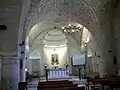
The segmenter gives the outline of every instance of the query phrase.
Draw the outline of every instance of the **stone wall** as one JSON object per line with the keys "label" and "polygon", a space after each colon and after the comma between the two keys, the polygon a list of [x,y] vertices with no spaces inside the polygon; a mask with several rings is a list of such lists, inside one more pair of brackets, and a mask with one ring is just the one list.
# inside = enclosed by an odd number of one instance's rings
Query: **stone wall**
{"label": "stone wall", "polygon": [[112,25],[113,31],[114,29],[115,38],[114,39],[115,43],[114,43],[116,51],[117,61],[117,67],[119,75],[120,73],[120,1],[118,0],[117,1],[119,2],[116,2],[115,7],[113,18]]}

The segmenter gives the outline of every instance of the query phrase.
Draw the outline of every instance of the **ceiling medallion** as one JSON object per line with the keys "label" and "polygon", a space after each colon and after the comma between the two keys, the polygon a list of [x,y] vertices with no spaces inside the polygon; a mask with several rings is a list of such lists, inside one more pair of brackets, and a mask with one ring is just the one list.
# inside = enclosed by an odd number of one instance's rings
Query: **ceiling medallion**
{"label": "ceiling medallion", "polygon": [[81,27],[77,25],[72,25],[70,24],[67,26],[62,27],[62,32],[66,34],[70,34],[82,31],[84,27]]}

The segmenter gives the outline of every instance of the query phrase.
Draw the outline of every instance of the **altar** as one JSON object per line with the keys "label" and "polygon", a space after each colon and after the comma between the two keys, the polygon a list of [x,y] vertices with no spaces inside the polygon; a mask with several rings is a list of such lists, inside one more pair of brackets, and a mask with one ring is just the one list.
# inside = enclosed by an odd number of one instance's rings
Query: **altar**
{"label": "altar", "polygon": [[50,69],[48,72],[48,79],[52,79],[57,78],[61,79],[62,78],[69,78],[69,70],[67,69]]}

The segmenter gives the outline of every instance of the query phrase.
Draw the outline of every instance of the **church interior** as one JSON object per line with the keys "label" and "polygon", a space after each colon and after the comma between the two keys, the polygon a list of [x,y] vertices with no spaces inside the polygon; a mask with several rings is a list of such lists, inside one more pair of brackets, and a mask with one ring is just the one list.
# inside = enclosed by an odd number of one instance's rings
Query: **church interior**
{"label": "church interior", "polygon": [[0,3],[0,89],[3,90],[57,90],[62,90],[60,89],[69,90],[73,89],[78,90],[120,90],[120,46],[119,47],[120,41],[120,1],[118,0],[1,0]]}

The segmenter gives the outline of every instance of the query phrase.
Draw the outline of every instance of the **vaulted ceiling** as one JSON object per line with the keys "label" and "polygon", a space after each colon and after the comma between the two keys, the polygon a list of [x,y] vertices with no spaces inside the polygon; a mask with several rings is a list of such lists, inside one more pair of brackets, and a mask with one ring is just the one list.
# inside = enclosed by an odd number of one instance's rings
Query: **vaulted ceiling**
{"label": "vaulted ceiling", "polygon": [[101,22],[100,20],[102,16],[103,15],[107,12],[105,11],[109,11],[110,7],[112,7],[114,2],[114,0],[99,0],[101,1],[95,0],[32,0],[31,3],[30,8],[29,6],[28,14],[26,18],[24,28],[27,32],[27,35],[31,29],[32,28],[38,23],[44,24],[44,27],[53,28],[55,26],[59,28],[60,28],[66,24],[70,23],[68,22],[73,22],[78,23],[84,25],[87,29],[88,27],[89,31],[93,34],[95,34],[100,33],[94,37],[98,37],[102,35],[101,34],[103,35],[103,32],[100,31],[100,26]]}
{"label": "vaulted ceiling", "polygon": [[[101,1],[95,0],[32,0],[31,3],[30,7],[29,7],[27,16],[26,17],[24,28],[27,32],[26,35],[29,35],[30,37],[29,45],[31,46],[35,43],[33,42],[41,41],[42,38],[39,37],[41,33],[44,34],[51,30],[53,30],[55,26],[59,31],[63,26],[67,25],[72,22],[79,24],[81,24],[87,28],[90,31],[94,38],[97,38],[97,42],[100,42],[101,38],[101,37],[105,36],[104,33],[105,32],[107,32],[107,30],[105,31],[101,31],[101,26],[100,28],[101,22],[101,21],[105,21],[101,19],[101,18],[104,14],[105,16],[107,11],[109,14],[109,10],[113,7],[114,0],[99,0]],[[77,35],[72,35],[72,36],[78,45],[81,45],[81,41],[82,33],[78,33]],[[111,16],[111,14],[106,20],[108,21]],[[33,30],[31,32],[31,29],[35,29]],[[42,31],[42,32],[39,31],[43,30]]]}

